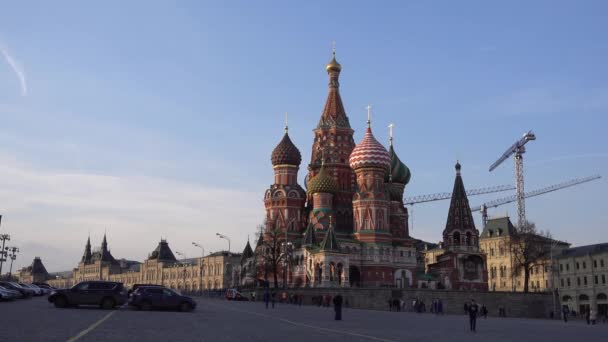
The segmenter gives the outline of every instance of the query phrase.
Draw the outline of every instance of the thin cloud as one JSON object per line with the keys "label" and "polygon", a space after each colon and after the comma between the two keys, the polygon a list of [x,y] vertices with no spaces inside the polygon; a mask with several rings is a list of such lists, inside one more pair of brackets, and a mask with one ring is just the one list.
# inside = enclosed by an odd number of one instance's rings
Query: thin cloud
{"label": "thin cloud", "polygon": [[21,95],[26,97],[27,93],[27,85],[25,73],[21,65],[12,56],[9,52],[7,48],[2,44],[0,44],[0,51],[4,57],[6,61],[13,70],[19,80],[21,89]]}

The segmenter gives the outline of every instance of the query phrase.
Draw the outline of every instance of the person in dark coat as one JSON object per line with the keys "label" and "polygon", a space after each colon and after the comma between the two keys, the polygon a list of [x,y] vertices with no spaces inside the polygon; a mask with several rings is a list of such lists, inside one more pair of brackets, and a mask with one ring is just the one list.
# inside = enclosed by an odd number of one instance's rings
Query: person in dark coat
{"label": "person in dark coat", "polygon": [[271,296],[271,301],[273,310],[275,306],[276,296],[276,291],[272,291]]}
{"label": "person in dark coat", "polygon": [[476,303],[474,299],[472,299],[470,305],[468,305],[468,309],[470,325],[470,331],[476,332],[476,320],[479,309],[479,307]]}
{"label": "person in dark coat", "polygon": [[335,313],[335,320],[342,320],[342,307],[343,299],[341,295],[339,294],[333,298],[334,309]]}
{"label": "person in dark coat", "polygon": [[268,309],[270,297],[270,294],[268,290],[267,290],[264,292],[263,299],[264,300],[266,309]]}
{"label": "person in dark coat", "polygon": [[563,305],[562,308],[562,317],[565,323],[569,322],[568,321],[569,309],[567,305]]}

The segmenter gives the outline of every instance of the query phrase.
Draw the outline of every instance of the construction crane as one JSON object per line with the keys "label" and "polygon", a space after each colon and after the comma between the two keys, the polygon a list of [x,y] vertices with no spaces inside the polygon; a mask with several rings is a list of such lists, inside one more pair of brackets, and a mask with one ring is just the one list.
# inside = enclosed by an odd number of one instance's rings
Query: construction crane
{"label": "construction crane", "polygon": [[[421,195],[416,196],[407,198],[404,199],[404,205],[413,205],[419,203],[441,200],[450,199],[453,193],[449,192],[443,192],[445,193],[440,193]],[[499,185],[496,186],[474,189],[466,191],[467,196],[471,196],[512,190],[516,188],[512,185]]]}
{"label": "construction crane", "polygon": [[516,142],[510,147],[507,150],[499,159],[490,166],[489,171],[491,172],[512,155],[515,155],[516,196],[518,213],[518,226],[522,228],[525,223],[525,199],[524,186],[523,163],[523,153],[525,153],[525,144],[529,141],[536,140],[536,137],[532,131],[529,131],[524,134],[522,138]]}
{"label": "construction crane", "polygon": [[[414,204],[427,202],[441,200],[450,199],[453,193],[449,192],[445,192],[443,193],[430,194],[424,195],[420,195],[404,199],[404,204],[413,206]],[[470,190],[466,191],[467,196],[471,196],[484,194],[498,192],[506,191],[515,189],[514,185],[498,185],[500,186],[495,186]],[[410,228],[413,232],[414,224],[414,212],[412,207],[410,211],[411,224]]]}
{"label": "construction crane", "polygon": [[[574,179],[525,193],[523,197],[528,198],[567,188],[572,186],[596,180],[601,178],[600,174],[587,177]],[[471,208],[472,212],[476,211],[480,211],[482,216],[482,224],[485,229],[488,217],[487,213],[487,209],[491,207],[497,207],[501,205],[510,203],[519,200],[518,194],[507,197],[490,201],[478,206]]]}

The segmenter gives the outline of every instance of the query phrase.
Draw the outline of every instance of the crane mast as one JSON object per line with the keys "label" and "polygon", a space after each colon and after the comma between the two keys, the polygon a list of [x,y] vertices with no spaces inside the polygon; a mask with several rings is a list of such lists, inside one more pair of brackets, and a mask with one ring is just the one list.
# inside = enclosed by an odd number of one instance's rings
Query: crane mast
{"label": "crane mast", "polygon": [[529,131],[523,135],[523,137],[506,150],[500,158],[490,166],[489,171],[491,172],[512,155],[514,154],[515,166],[516,190],[516,194],[518,214],[518,227],[522,228],[526,221],[525,210],[524,174],[523,167],[523,155],[526,151],[524,145],[529,141],[536,140],[535,134],[531,131]]}

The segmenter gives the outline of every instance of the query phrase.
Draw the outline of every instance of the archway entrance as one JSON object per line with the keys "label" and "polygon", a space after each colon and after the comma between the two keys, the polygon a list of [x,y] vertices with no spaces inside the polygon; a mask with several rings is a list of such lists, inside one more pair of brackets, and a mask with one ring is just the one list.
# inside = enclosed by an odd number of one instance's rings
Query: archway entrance
{"label": "archway entrance", "polygon": [[358,267],[354,266],[350,265],[352,266],[349,266],[349,274],[350,286],[353,287],[359,287],[360,285],[361,279],[360,271]]}

